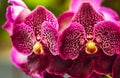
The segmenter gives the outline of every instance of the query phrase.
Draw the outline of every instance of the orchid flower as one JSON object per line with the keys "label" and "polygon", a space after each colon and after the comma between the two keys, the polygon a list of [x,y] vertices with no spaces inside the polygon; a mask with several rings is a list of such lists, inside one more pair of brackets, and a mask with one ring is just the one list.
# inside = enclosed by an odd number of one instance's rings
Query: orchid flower
{"label": "orchid flower", "polygon": [[10,6],[8,6],[6,15],[7,17],[7,21],[4,25],[3,28],[10,34],[12,42],[11,59],[11,60],[15,66],[27,74],[34,78],[41,78],[45,76],[45,78],[46,78],[48,74],[43,74],[45,71],[49,73],[50,76],[56,77],[56,75],[61,75],[60,77],[71,68],[72,64],[72,61],[70,60],[63,60],[59,55],[58,35],[58,23],[56,17],[49,11],[45,8],[46,7],[40,6],[36,7],[33,11],[30,11],[27,7],[22,1],[23,0],[10,0],[8,2],[12,3],[12,5]]}
{"label": "orchid flower", "polygon": [[[100,3],[100,1],[98,0],[86,0],[88,1],[82,0],[73,0],[72,3],[70,10],[70,11],[61,14],[58,20],[60,27],[59,31],[61,34],[60,39],[61,43],[60,50],[60,55],[63,59],[67,60],[70,59],[74,61],[74,64],[71,70],[67,72],[70,76],[77,78],[85,78],[89,77],[92,72],[96,72],[100,74],[108,74],[112,73],[112,70],[113,64],[118,54],[120,54],[120,26],[118,22],[117,23],[118,19],[117,15],[113,14],[116,13],[107,8],[105,10],[105,8],[101,10],[100,8],[102,7],[98,6]],[[109,15],[109,19],[108,17]]]}

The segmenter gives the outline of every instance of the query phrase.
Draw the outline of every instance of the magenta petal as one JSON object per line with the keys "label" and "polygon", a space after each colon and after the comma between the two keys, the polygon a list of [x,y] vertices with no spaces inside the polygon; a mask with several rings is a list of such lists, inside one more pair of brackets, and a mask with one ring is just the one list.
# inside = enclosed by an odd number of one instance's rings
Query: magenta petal
{"label": "magenta petal", "polygon": [[7,31],[9,34],[10,35],[12,35],[13,23],[10,21],[6,21],[4,25],[3,24],[3,29]]}
{"label": "magenta petal", "polygon": [[103,77],[107,78],[103,75],[99,74],[95,72],[94,72],[87,78],[105,78]]}
{"label": "magenta petal", "polygon": [[12,34],[13,24],[19,14],[24,8],[23,7],[12,5],[14,6],[9,6],[7,9],[7,11],[6,16],[7,20],[3,26],[3,30],[4,28],[11,36]]}
{"label": "magenta petal", "polygon": [[36,9],[31,12],[32,13],[28,15],[30,16],[26,17],[25,22],[25,23],[31,27],[31,29],[32,27],[34,31],[36,36],[37,37],[41,35],[41,26],[44,21],[47,21],[51,23],[53,28],[58,29],[58,25],[57,20],[53,14],[45,8],[41,6],[38,6]]}
{"label": "magenta petal", "polygon": [[80,6],[83,2],[88,2],[92,4],[92,5],[95,9],[99,9],[100,7],[101,0],[72,0],[71,4],[70,11],[77,11]]}
{"label": "magenta petal", "polygon": [[19,24],[23,22],[24,22],[25,18],[32,12],[28,9],[25,9],[21,11],[17,17],[14,23],[15,26],[15,24]]}
{"label": "magenta petal", "polygon": [[94,30],[95,37],[97,42],[99,43],[101,48],[103,49],[104,53],[110,56],[114,55],[115,53],[119,54],[120,52],[120,26],[119,26],[116,24],[110,21],[102,21],[104,22],[99,22],[99,23],[95,25]]}
{"label": "magenta petal", "polygon": [[31,69],[33,68],[28,68],[28,56],[20,53],[21,52],[19,52],[13,47],[11,51],[11,60],[14,65],[15,66],[27,74],[31,75],[31,76],[35,75],[36,77],[35,73],[29,74],[30,70]]}
{"label": "magenta petal", "polygon": [[78,58],[76,59],[74,64],[72,68],[68,73],[68,74],[74,78],[87,78],[92,72],[93,68],[93,64],[94,62],[92,58],[90,58],[92,57],[88,55],[84,52],[81,52]]}
{"label": "magenta petal", "polygon": [[91,4],[89,3],[83,3],[80,8],[77,12],[73,19],[73,22],[77,22],[84,26],[85,28],[86,34],[89,35],[93,35],[93,30],[94,24],[96,24],[98,22],[103,20],[103,17],[101,16],[102,15],[95,11],[95,10]]}
{"label": "magenta petal", "polygon": [[26,69],[27,70],[23,70],[28,74],[31,74],[38,73],[38,74],[42,72],[48,67],[49,63],[48,57],[47,56],[37,55],[33,54],[28,57],[28,62],[26,66],[25,65]]}
{"label": "magenta petal", "polygon": [[27,6],[21,1],[23,0],[8,0],[9,3],[12,3],[12,5],[7,7],[7,9],[6,16],[7,20],[3,26],[3,30],[4,28],[11,36],[12,34],[13,25],[16,19],[21,12],[22,11],[25,9],[27,9]]}
{"label": "magenta petal", "polygon": [[102,76],[101,75],[94,72],[90,75],[91,76],[87,78],[102,78]]}
{"label": "magenta petal", "polygon": [[64,78],[62,76],[58,75],[51,74],[45,71],[43,74],[43,78]]}
{"label": "magenta petal", "polygon": [[45,45],[47,45],[47,47],[53,55],[58,55],[59,54],[59,50],[58,39],[58,33],[56,29],[52,27],[52,25],[48,22],[44,22],[42,25],[41,30],[41,34],[42,40]]}
{"label": "magenta petal", "polygon": [[27,62],[27,57],[29,56],[24,55],[19,52],[13,47],[11,51],[11,57],[10,55],[12,63],[18,68],[21,68],[21,64],[23,64]]}
{"label": "magenta petal", "polygon": [[23,9],[27,9],[27,7],[22,0],[9,0],[7,1],[13,5],[11,7],[10,5],[7,9],[7,13],[6,16],[7,14],[7,19],[9,19],[10,20],[11,18],[11,21],[16,19],[16,18]]}
{"label": "magenta petal", "polygon": [[59,32],[62,33],[62,31],[66,29],[69,25],[71,21],[74,14],[74,12],[65,12],[61,14],[58,18],[59,28]]}
{"label": "magenta petal", "polygon": [[118,21],[119,19],[119,15],[113,10],[109,8],[105,7],[101,7],[99,10],[104,16],[106,20]]}
{"label": "magenta petal", "polygon": [[72,67],[73,63],[71,60],[64,60],[59,56],[52,56],[52,54],[49,58],[50,60],[49,67],[48,65],[47,71],[53,74],[57,74],[61,75],[65,73]]}
{"label": "magenta petal", "polygon": [[112,70],[113,71],[112,74],[112,78],[119,78],[120,76],[120,55],[118,55],[114,63]]}
{"label": "magenta petal", "polygon": [[104,53],[102,50],[99,50],[97,53],[95,58],[94,59],[95,61],[94,68],[96,72],[104,74],[108,74],[112,72],[112,67],[114,62],[116,58],[116,55],[110,56],[109,56],[105,54]]}
{"label": "magenta petal", "polygon": [[10,6],[7,8],[7,12],[6,15],[7,19],[11,21],[12,23],[20,13],[21,11],[25,9],[26,8],[20,7],[22,6],[18,6],[12,5],[14,6]]}
{"label": "magenta petal", "polygon": [[84,42],[84,36],[85,34],[83,26],[77,23],[72,23],[69,28],[68,28],[62,33],[61,37],[61,41],[60,54],[62,58],[67,59],[76,59],[79,55],[79,53],[83,46]]}
{"label": "magenta petal", "polygon": [[31,76],[36,77],[40,76],[40,73],[44,71],[45,71],[45,70],[49,64],[48,58],[45,56],[41,56],[33,54],[29,55],[31,56],[27,56],[27,62],[25,63],[21,63],[20,66],[20,70],[21,70],[26,73],[26,74]]}
{"label": "magenta petal", "polygon": [[8,0],[8,2],[14,4],[12,5],[20,6],[26,8],[27,8],[27,7],[22,0]]}
{"label": "magenta petal", "polygon": [[34,37],[33,30],[28,26],[24,24],[20,24],[22,25],[18,25],[14,27],[13,31],[13,35],[11,36],[12,40],[12,43],[15,48],[20,52],[24,54],[29,54],[33,51],[32,50],[34,44],[34,40],[35,42]]}

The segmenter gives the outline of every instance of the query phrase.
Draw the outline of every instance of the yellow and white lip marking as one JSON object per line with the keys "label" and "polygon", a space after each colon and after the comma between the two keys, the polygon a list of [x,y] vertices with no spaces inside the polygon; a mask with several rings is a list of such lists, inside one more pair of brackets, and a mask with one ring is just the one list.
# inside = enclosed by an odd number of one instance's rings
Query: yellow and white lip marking
{"label": "yellow and white lip marking", "polygon": [[36,42],[34,46],[33,47],[33,52],[38,55],[40,54],[44,54],[44,52],[42,44],[40,42]]}
{"label": "yellow and white lip marking", "polygon": [[98,49],[97,47],[93,41],[88,41],[86,44],[85,52],[88,54],[95,54],[98,50]]}

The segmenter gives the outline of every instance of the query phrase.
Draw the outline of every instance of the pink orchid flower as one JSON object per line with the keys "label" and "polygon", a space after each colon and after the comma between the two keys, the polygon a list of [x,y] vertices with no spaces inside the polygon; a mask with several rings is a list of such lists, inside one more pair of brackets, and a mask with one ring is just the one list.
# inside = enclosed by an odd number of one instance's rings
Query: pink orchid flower
{"label": "pink orchid flower", "polygon": [[[12,5],[8,6],[6,15],[7,19],[7,20],[3,27],[6,31],[10,34],[12,42],[11,59],[11,60],[15,66],[27,74],[34,78],[41,78],[45,76],[45,78],[49,78],[48,77],[47,75],[51,76],[51,78],[54,77],[58,77],[62,78],[62,77],[66,71],[67,72],[70,69],[72,65],[72,61],[70,60],[64,60],[57,54],[59,54],[58,35],[58,23],[56,17],[49,11],[45,8],[46,7],[40,6],[37,7],[32,11],[31,12],[23,2],[22,0],[8,0],[9,3],[12,3]],[[47,74],[46,74],[43,72],[47,72]],[[58,75],[60,76],[57,76]]]}
{"label": "pink orchid flower", "polygon": [[69,11],[65,12],[59,16],[58,21],[60,26],[59,28],[61,45],[60,48],[60,55],[63,59],[67,60],[70,59],[74,61],[74,64],[71,70],[67,72],[69,75],[75,78],[88,78],[91,74],[92,72],[96,72],[104,75],[112,73],[112,68],[115,60],[118,54],[120,54],[120,26],[118,22],[119,17],[118,17],[117,13],[112,10],[109,8],[101,7],[100,4],[101,1],[99,0],[72,0],[71,6]]}

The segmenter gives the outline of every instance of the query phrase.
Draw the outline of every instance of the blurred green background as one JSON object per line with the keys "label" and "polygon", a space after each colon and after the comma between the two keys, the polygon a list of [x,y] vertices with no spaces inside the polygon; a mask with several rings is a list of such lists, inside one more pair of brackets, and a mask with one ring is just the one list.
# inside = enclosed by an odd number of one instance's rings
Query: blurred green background
{"label": "blurred green background", "polygon": [[[25,75],[13,66],[12,67],[12,63],[10,61],[9,57],[10,53],[11,45],[10,39],[8,33],[2,29],[2,25],[4,24],[6,20],[5,16],[6,8],[9,5],[11,5],[7,3],[7,0],[0,0],[0,78],[29,78],[29,77]],[[70,2],[70,0],[23,0],[29,8],[29,9],[33,10],[37,5],[41,5],[44,6],[56,15],[56,17],[61,13],[64,11],[68,9]],[[103,0],[102,6],[106,6],[111,8],[115,10],[119,15],[120,13],[120,0]]]}

